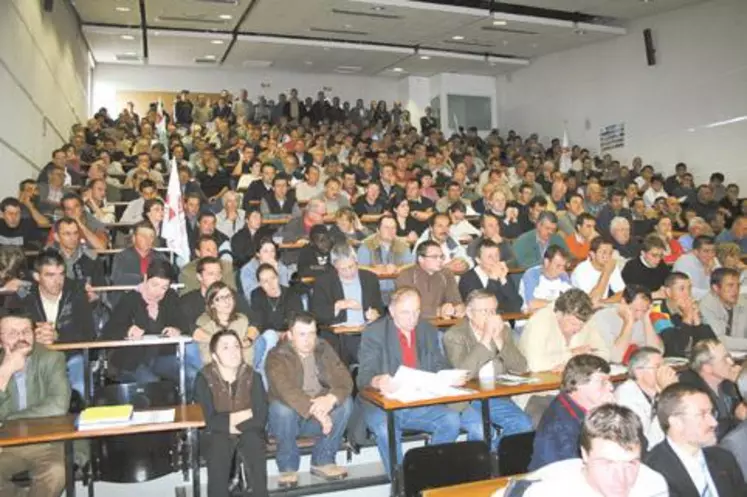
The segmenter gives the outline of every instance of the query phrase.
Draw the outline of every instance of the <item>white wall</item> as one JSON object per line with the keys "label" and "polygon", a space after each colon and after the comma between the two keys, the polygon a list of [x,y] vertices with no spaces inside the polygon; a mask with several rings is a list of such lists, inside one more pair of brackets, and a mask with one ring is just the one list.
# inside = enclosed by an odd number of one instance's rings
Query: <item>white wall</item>
{"label": "white wall", "polygon": [[[715,0],[638,21],[628,26],[629,34],[613,40],[539,58],[528,67],[497,79],[500,113],[500,129],[505,132],[512,128],[525,135],[537,131],[543,139],[562,136],[565,123],[572,143],[599,150],[599,127],[622,122],[626,125],[626,148],[612,151],[613,156],[628,161],[637,154],[660,170],[671,171],[677,161],[685,161],[696,175],[697,182],[707,180],[710,173],[717,170],[725,173],[728,181],[735,181],[747,189],[747,42],[747,0]],[[652,67],[647,66],[642,31],[645,27],[652,29],[658,63]],[[740,117],[745,119],[728,125],[711,125]]]}
{"label": "white wall", "polygon": [[4,118],[0,120],[0,161],[3,179],[0,183],[0,198],[17,193],[17,183],[28,177],[36,177],[39,169],[48,162],[52,151],[66,141],[71,126],[77,122],[84,122],[87,116],[87,89],[89,74],[88,54],[75,17],[66,2],[55,2],[53,13],[42,12],[40,0],[1,0],[0,5],[0,92]]}
{"label": "white wall", "polygon": [[332,74],[296,73],[266,70],[249,70],[241,71],[211,68],[184,68],[153,66],[141,66],[106,64],[98,64],[94,74],[93,106],[97,109],[105,105],[115,115],[117,90],[168,91],[176,92],[182,89],[189,89],[193,92],[218,92],[224,88],[234,93],[243,88],[247,89],[251,99],[255,99],[260,95],[276,100],[279,93],[288,93],[291,88],[297,88],[301,97],[310,96],[315,98],[318,91],[326,87],[331,89],[326,92],[328,96],[339,96],[342,101],[348,100],[353,106],[357,98],[364,98],[367,107],[371,99],[385,99],[390,106],[393,101],[398,100],[398,80],[393,78],[385,78]]}

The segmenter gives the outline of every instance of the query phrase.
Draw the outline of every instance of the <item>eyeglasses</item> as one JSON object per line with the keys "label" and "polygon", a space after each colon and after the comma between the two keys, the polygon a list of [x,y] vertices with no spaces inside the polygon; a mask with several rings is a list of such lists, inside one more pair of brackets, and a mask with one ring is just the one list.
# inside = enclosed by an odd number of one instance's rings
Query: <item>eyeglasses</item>
{"label": "eyeglasses", "polygon": [[433,254],[429,255],[425,255],[421,257],[427,258],[443,260],[445,260],[445,256],[442,254],[437,254],[439,255]]}
{"label": "eyeglasses", "polygon": [[495,308],[484,308],[480,309],[471,309],[471,312],[475,314],[486,315],[495,315],[497,312]]}
{"label": "eyeglasses", "polygon": [[216,302],[225,302],[233,300],[233,295],[231,294],[226,294],[222,295],[219,295],[214,298],[215,303]]}

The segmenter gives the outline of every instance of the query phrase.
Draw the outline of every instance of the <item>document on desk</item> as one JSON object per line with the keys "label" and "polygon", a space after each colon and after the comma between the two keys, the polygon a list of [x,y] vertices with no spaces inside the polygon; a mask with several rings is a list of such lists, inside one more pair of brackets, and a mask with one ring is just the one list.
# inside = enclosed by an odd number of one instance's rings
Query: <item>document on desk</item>
{"label": "document on desk", "polygon": [[149,424],[173,423],[175,419],[175,409],[171,408],[171,409],[152,410],[142,411],[135,411],[132,416],[132,425]]}
{"label": "document on desk", "polygon": [[402,366],[400,366],[393,379],[393,383],[397,387],[395,391],[384,395],[388,398],[404,402],[412,402],[437,398],[463,395],[473,393],[471,389],[451,386],[454,380],[464,375],[464,370],[442,370],[437,373],[433,373]]}

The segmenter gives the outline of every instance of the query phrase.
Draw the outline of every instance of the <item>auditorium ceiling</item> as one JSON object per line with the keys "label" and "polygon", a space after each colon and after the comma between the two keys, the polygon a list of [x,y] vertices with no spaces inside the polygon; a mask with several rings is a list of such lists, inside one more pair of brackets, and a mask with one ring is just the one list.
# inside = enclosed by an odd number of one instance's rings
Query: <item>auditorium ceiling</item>
{"label": "auditorium ceiling", "polygon": [[444,72],[496,75],[527,65],[533,58],[587,44],[605,41],[626,34],[630,21],[696,3],[702,0],[433,0],[428,1],[406,0],[71,0],[79,15],[85,36],[95,61],[103,63],[143,64],[188,67],[221,67],[238,69],[269,68],[279,70],[398,77],[409,75],[427,76]]}

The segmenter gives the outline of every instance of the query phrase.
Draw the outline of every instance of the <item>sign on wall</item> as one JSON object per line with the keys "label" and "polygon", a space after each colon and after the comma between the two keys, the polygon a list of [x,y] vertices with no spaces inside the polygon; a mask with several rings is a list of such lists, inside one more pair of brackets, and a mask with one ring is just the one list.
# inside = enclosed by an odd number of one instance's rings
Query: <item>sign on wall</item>
{"label": "sign on wall", "polygon": [[600,148],[601,152],[624,147],[625,145],[625,123],[619,123],[603,127],[600,130]]}

